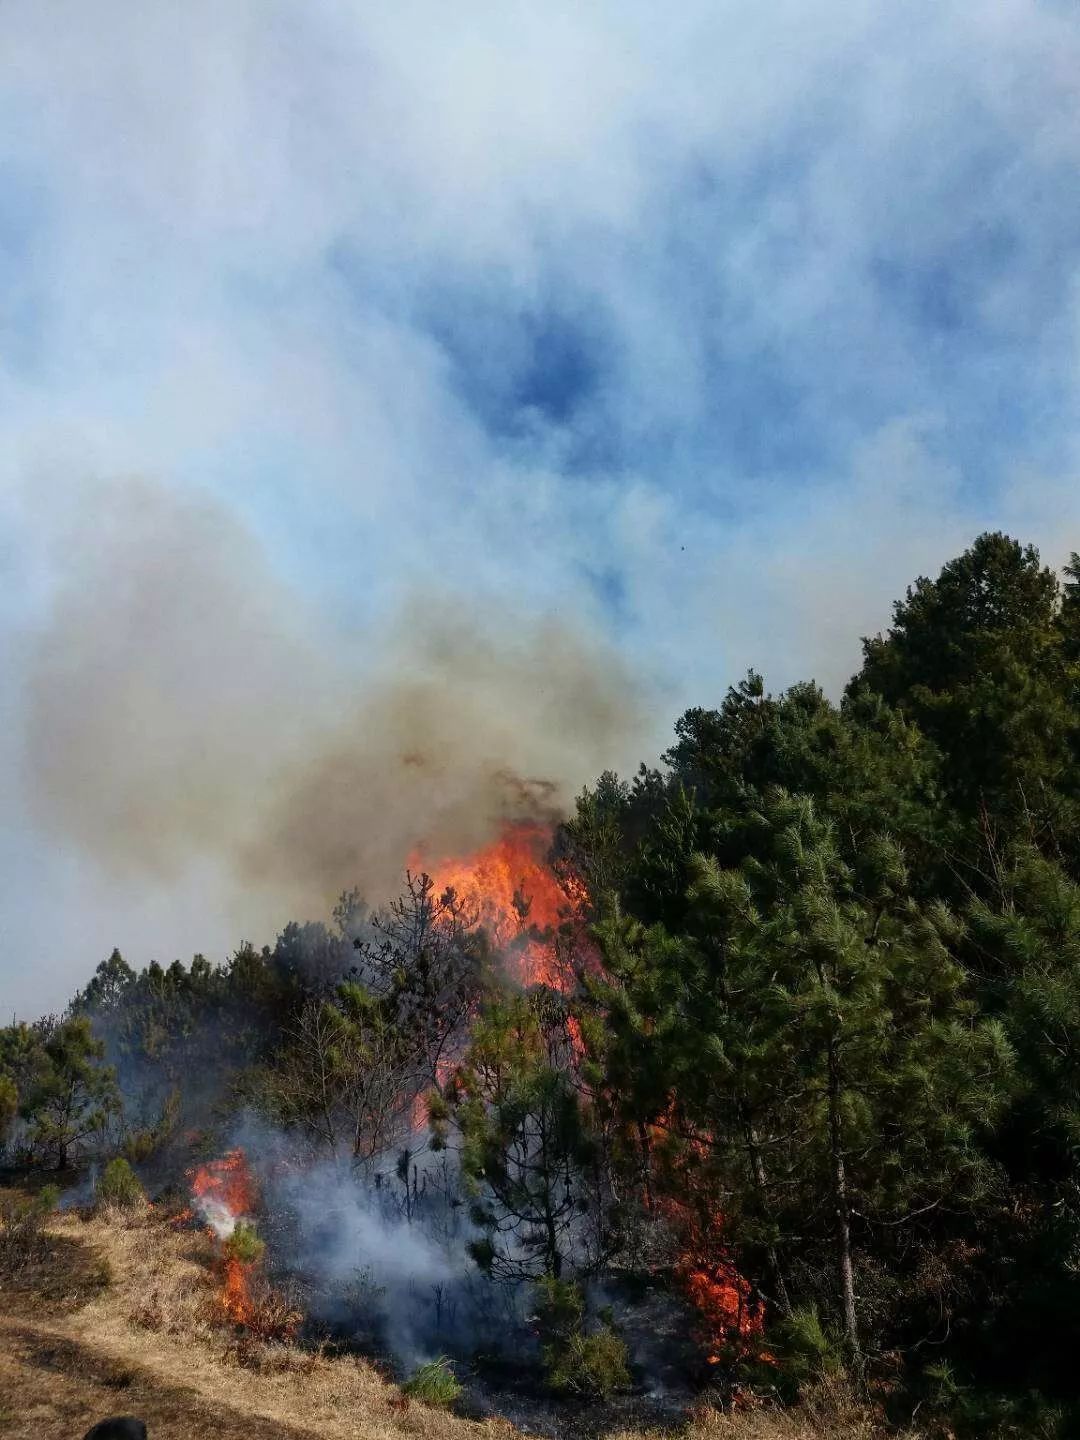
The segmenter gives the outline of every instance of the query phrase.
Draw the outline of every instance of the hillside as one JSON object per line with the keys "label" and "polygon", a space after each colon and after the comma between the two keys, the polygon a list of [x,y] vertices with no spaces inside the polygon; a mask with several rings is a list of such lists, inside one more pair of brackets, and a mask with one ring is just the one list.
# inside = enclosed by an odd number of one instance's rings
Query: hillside
{"label": "hillside", "polygon": [[108,1264],[113,1284],[63,1311],[66,1339],[214,1397],[259,1394],[259,1423],[314,1425],[323,1436],[413,1421],[370,1370],[285,1349],[264,1354],[252,1338],[332,1344],[412,1385],[418,1369],[466,1412],[561,1437],[675,1426],[704,1401],[740,1417],[780,1402],[806,1425],[805,1393],[842,1377],[890,1420],[975,1440],[1080,1434],[1075,1375],[1080,1309],[1080,556],[1058,577],[1030,546],[990,533],[897,604],[889,632],[864,641],[864,662],[838,703],[809,681],[774,695],[753,672],[714,709],[692,708],[675,721],[673,745],[627,780],[605,770],[565,818],[505,818],[488,841],[458,853],[404,856],[404,888],[373,907],[354,888],[319,922],[289,922],[272,945],[134,969],[115,948],[61,1014],[0,1028],[0,1145],[12,1176],[79,1176],[62,1203],[173,1204],[180,1234],[157,1211],[116,1229],[68,1217],[56,1235]]}
{"label": "hillside", "polygon": [[146,1419],[156,1440],[184,1440],[209,1433],[266,1440],[316,1436],[327,1440],[386,1440],[390,1436],[475,1437],[507,1426],[477,1424],[440,1412],[411,1406],[367,1364],[348,1358],[329,1359],[285,1346],[239,1344],[214,1314],[218,1285],[204,1233],[181,1231],[149,1209],[145,1214],[87,1217],[69,1211],[50,1222],[48,1257],[2,1283],[0,1325],[0,1409],[4,1433],[13,1436],[80,1435],[92,1422],[109,1413],[135,1413]]}
{"label": "hillside", "polygon": [[[492,1440],[517,1433],[505,1419],[475,1421],[409,1401],[363,1360],[255,1341],[222,1324],[217,1309],[219,1283],[208,1238],[203,1231],[181,1230],[151,1207],[136,1214],[64,1212],[49,1220],[46,1252],[33,1263],[0,1277],[0,1430],[12,1440],[40,1440],[41,1436],[80,1437],[93,1422],[109,1414],[132,1413],[146,1420],[153,1440],[191,1440],[211,1434],[220,1440],[382,1440],[423,1435],[429,1440]],[[763,1410],[727,1416],[702,1408],[686,1431],[695,1440],[822,1440],[842,1434],[849,1440],[869,1440],[879,1432],[864,1413],[831,1396],[794,1414]]]}

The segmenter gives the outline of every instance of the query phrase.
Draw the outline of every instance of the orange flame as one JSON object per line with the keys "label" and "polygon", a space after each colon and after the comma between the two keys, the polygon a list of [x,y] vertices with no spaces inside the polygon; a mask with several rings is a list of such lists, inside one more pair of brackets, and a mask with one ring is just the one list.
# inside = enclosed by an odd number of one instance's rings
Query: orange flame
{"label": "orange flame", "polygon": [[255,1309],[249,1292],[248,1279],[251,1266],[242,1262],[233,1256],[226,1256],[224,1264],[224,1281],[220,1301],[226,1318],[237,1324],[250,1324],[255,1316]]}
{"label": "orange flame", "polygon": [[233,1219],[251,1212],[254,1204],[255,1191],[243,1151],[237,1147],[218,1159],[197,1167],[189,1173],[192,1193],[196,1200],[217,1202]]}
{"label": "orange flame", "polygon": [[[235,1148],[219,1158],[188,1171],[194,1204],[209,1221],[209,1229],[220,1238],[228,1237],[237,1218],[251,1213],[255,1202],[255,1187],[242,1149]],[[251,1325],[256,1313],[249,1289],[249,1279],[253,1266],[225,1252],[223,1259],[223,1282],[218,1302],[226,1319],[238,1324]]]}
{"label": "orange flame", "polygon": [[[754,1303],[750,1285],[730,1261],[721,1260],[710,1265],[694,1265],[692,1261],[684,1260],[678,1267],[676,1275],[687,1297],[698,1312],[704,1340],[712,1346],[745,1355],[756,1348],[754,1343],[763,1331],[763,1316],[760,1306]],[[721,1357],[714,1353],[708,1356],[710,1364],[718,1363]]]}
{"label": "orange flame", "polygon": [[[677,1200],[671,1193],[656,1200],[657,1208],[671,1226],[679,1251],[674,1273],[678,1284],[697,1312],[699,1338],[706,1348],[708,1364],[716,1365],[725,1357],[770,1359],[759,1343],[764,1331],[764,1306],[747,1279],[739,1271],[726,1244],[724,1215],[709,1204],[702,1177],[696,1173],[696,1164],[706,1159],[709,1142],[708,1135],[680,1134],[687,1150],[675,1163],[674,1178],[678,1191],[689,1198]],[[649,1128],[653,1142],[663,1147],[682,1130],[677,1096],[672,1094],[664,1111]]]}
{"label": "orange flame", "polygon": [[443,857],[434,862],[419,849],[410,854],[408,865],[413,872],[426,871],[434,883],[437,896],[451,889],[469,921],[486,928],[495,946],[507,955],[517,981],[524,987],[541,984],[564,993],[570,988],[571,978],[559,958],[553,936],[573,904],[580,904],[581,895],[570,897],[545,860],[551,840],[551,831],[536,823],[524,822],[506,826],[499,839],[466,857]]}

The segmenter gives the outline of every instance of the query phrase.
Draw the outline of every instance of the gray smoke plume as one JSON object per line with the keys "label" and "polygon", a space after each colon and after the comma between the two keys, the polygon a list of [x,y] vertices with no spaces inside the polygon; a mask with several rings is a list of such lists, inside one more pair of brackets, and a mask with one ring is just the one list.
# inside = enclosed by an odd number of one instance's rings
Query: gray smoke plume
{"label": "gray smoke plume", "polygon": [[486,842],[505,819],[558,815],[579,787],[607,766],[631,763],[644,743],[636,689],[612,653],[587,633],[560,620],[508,617],[458,597],[418,592],[372,635],[334,634],[272,570],[254,537],[218,502],[184,496],[143,480],[99,486],[85,512],[69,514],[53,554],[57,574],[46,615],[29,648],[24,772],[36,821],[117,875],[168,880],[193,864],[211,862],[226,874],[250,917],[252,894],[265,896],[267,924],[300,912],[322,914],[342,890],[355,885],[376,901],[396,889],[407,855],[419,844],[433,856]]}

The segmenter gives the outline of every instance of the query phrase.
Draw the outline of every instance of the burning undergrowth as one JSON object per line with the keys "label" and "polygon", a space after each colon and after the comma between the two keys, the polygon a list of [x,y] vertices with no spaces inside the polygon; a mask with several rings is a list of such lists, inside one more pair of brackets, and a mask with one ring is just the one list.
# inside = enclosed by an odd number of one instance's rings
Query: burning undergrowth
{"label": "burning undergrowth", "polygon": [[[600,963],[590,937],[586,890],[568,862],[551,863],[551,830],[531,821],[506,828],[500,838],[465,857],[414,852],[399,900],[372,914],[348,896],[337,913],[337,933],[317,936],[318,966],[304,969],[305,945],[294,935],[276,952],[240,952],[223,986],[237,976],[274,1023],[245,1066],[229,1060],[210,1106],[200,1075],[200,1114],[186,1113],[146,1169],[168,1167],[184,1150],[223,1140],[220,1151],[186,1167],[186,1204],[176,1217],[212,1233],[220,1320],[262,1340],[317,1339],[385,1360],[401,1379],[439,1356],[450,1356],[475,1400],[496,1389],[541,1392],[546,1385],[589,1394],[620,1385],[677,1395],[707,1356],[745,1354],[760,1333],[760,1307],[713,1233],[696,1248],[691,1229],[617,1189],[610,1159],[621,1141],[590,1066],[578,1005]],[[671,1233],[667,1263],[674,1285],[636,1285],[627,1231],[635,1225]],[[220,1008],[218,1026],[235,1051],[234,996]],[[546,1284],[562,1296],[556,1328],[538,1298]]]}

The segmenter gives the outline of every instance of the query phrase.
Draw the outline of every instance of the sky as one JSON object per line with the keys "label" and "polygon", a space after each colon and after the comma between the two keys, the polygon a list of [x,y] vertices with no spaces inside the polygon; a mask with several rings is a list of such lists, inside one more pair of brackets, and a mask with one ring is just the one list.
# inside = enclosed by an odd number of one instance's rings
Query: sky
{"label": "sky", "polygon": [[900,594],[988,528],[1005,528],[1060,565],[1080,542],[1077,399],[1080,392],[1080,16],[1070,3],[690,0],[668,8],[628,1],[363,5],[353,0],[4,0],[0,29],[0,1016],[58,1008],[115,944],[135,963],[268,940],[290,914],[320,915],[340,881],[382,886],[413,843],[476,843],[506,805],[508,773],[541,788],[556,809],[601,768],[656,757],[681,707],[714,703],[753,664],[774,688],[812,677],[835,695]]}

